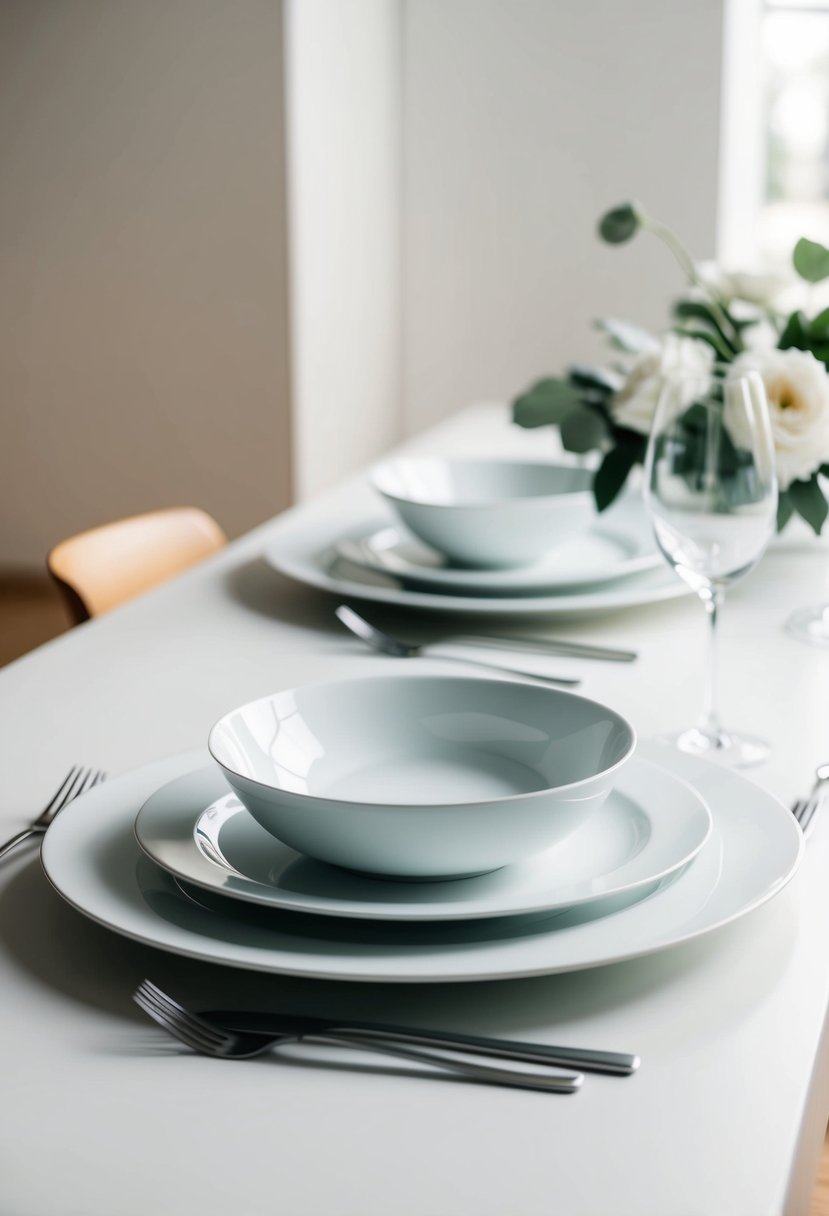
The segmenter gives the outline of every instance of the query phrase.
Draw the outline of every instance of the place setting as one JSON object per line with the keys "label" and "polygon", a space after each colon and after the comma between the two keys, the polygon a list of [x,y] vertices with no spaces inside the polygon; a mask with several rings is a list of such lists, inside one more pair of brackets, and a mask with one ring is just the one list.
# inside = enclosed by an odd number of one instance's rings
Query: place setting
{"label": "place setting", "polygon": [[688,591],[665,570],[640,493],[629,491],[608,512],[597,513],[590,470],[571,464],[535,461],[432,458],[400,458],[375,466],[368,479],[379,507],[385,503],[386,516],[373,512],[340,528],[335,520],[311,523],[268,545],[263,556],[276,570],[306,584],[347,597],[410,608],[500,616],[528,615],[567,616],[606,611],[674,598]]}
{"label": "place setting", "polygon": [[[656,954],[725,927],[775,897],[796,873],[807,821],[735,771],[765,756],[764,742],[723,729],[717,716],[714,649],[703,714],[696,728],[641,742],[632,723],[616,709],[562,687],[578,682],[516,669],[472,677],[407,670],[288,687],[230,709],[213,726],[202,748],[93,785],[54,816],[42,846],[43,869],[59,894],[79,911],[120,934],[167,952],[257,972],[340,983],[410,984],[483,983],[562,974]],[[663,573],[698,595],[708,613],[713,644],[725,589],[755,566],[772,534],[777,497],[763,387],[751,376],[701,389],[668,377],[656,409],[638,508],[623,500],[632,538],[642,518],[652,525]],[[440,1029],[308,1022],[288,1009],[269,1018],[249,1010],[235,1022],[188,1009],[147,979],[134,996],[143,1010],[185,1046],[208,1056],[251,1059],[290,1039],[313,1038],[424,1060],[470,1080],[563,1093],[577,1093],[586,1071],[631,1075],[639,1059],[610,1045],[548,1045],[488,1039],[460,1045]],[[512,539],[525,511],[540,512],[544,530],[577,530],[592,517],[588,501],[581,520],[545,495],[528,494],[503,532],[485,515],[436,511],[438,536],[455,562],[475,559],[499,578],[511,574]],[[441,494],[446,465],[404,463],[382,484],[385,495]],[[337,615],[362,641],[387,654],[416,658],[421,651],[377,630],[346,604]],[[400,518],[432,541],[433,512],[407,500]],[[515,484],[515,467],[491,462],[486,477],[505,492]],[[580,471],[559,479],[559,499],[584,493]],[[519,477],[523,490],[549,486],[546,466]],[[480,485],[468,468],[448,479],[457,492]],[[629,560],[652,560],[643,539]],[[636,655],[617,650],[615,660],[629,663]]]}

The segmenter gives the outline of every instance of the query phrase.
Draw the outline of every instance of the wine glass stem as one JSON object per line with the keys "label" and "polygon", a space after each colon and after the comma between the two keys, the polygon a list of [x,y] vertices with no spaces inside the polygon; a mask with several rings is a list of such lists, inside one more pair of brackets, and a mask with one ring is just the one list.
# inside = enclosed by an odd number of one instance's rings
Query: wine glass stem
{"label": "wine glass stem", "polygon": [[713,742],[722,738],[722,729],[718,712],[718,638],[717,627],[719,611],[724,603],[724,590],[713,586],[703,597],[703,601],[709,621],[709,649],[707,678],[703,713],[699,723],[699,730]]}

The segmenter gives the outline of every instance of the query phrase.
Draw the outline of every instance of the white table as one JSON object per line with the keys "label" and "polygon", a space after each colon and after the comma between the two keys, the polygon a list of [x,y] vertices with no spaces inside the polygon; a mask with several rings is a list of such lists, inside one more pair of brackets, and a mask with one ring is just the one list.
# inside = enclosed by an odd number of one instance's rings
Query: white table
{"label": "white table", "polygon": [[[437,987],[350,985],[281,980],[180,959],[128,942],[85,920],[52,893],[31,851],[0,867],[0,1211],[18,1216],[144,1216],[154,1214],[329,1216],[753,1216],[806,1211],[829,1108],[829,1058],[824,1031],[829,993],[829,816],[824,815],[796,879],[776,900],[737,924],[671,952],[590,972],[518,982]],[[396,662],[362,652],[331,619],[334,600],[278,577],[258,557],[266,540],[294,527],[295,511],[252,533],[206,564],[116,612],[53,642],[0,672],[1,832],[9,834],[41,807],[71,763],[79,761],[117,772],[202,743],[212,722],[229,706],[280,687],[316,679],[381,671]],[[217,1062],[171,1050],[131,1003],[130,993],[145,974],[192,1001],[287,1005],[639,1052],[644,1062],[634,1079],[589,1076],[580,1095],[565,1098],[411,1077],[383,1068],[350,1070],[291,1061]],[[786,801],[808,788],[815,763],[829,758],[829,653],[801,646],[781,628],[790,609],[829,597],[829,553],[803,533],[775,543],[759,569],[732,593],[722,620],[722,701],[726,720],[774,740],[774,758],[753,776]],[[627,714],[642,736],[693,721],[700,706],[705,623],[698,601],[685,599],[584,623],[549,626],[550,633],[638,648],[642,657],[632,666],[547,660],[550,669],[583,673],[585,691]],[[446,451],[548,451],[549,437],[504,427],[504,412],[478,408],[431,433],[417,446]],[[359,478],[298,510],[347,518],[369,494]],[[405,623],[429,636],[426,616]],[[399,615],[374,611],[377,620],[400,621]]]}

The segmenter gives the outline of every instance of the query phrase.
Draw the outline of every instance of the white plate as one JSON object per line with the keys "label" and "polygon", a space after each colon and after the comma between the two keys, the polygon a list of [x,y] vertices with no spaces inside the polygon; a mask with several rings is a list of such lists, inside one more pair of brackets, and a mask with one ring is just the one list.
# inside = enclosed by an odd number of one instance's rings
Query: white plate
{"label": "white plate", "polygon": [[228,896],[276,908],[351,918],[421,921],[476,919],[551,911],[634,890],[666,876],[688,862],[704,846],[712,823],[706,804],[692,788],[663,769],[634,757],[621,773],[609,798],[579,830],[551,850],[493,873],[459,881],[403,883],[378,880],[313,861],[278,841],[255,822],[232,792],[215,766],[189,773],[155,791],[139,812],[134,828],[138,842],[151,859],[176,876]]}
{"label": "white plate", "polygon": [[605,584],[661,565],[664,560],[656,548],[651,527],[638,496],[628,495],[624,500],[600,517],[588,532],[559,546],[531,566],[507,569],[469,569],[450,565],[442,555],[395,527],[388,525],[371,529],[364,537],[340,542],[336,547],[338,553],[352,564],[397,578],[406,586],[430,590],[501,596],[550,593]]}
{"label": "white plate", "polygon": [[206,762],[203,751],[152,764],[98,786],[69,805],[53,822],[43,842],[42,859],[47,876],[64,899],[90,918],[130,938],[181,955],[276,974],[351,981],[414,982],[461,982],[527,977],[588,968],[660,951],[728,924],[775,896],[795,873],[803,848],[802,834],[788,808],[739,774],[695,758],[649,745],[641,750],[695,786],[712,811],[712,835],[696,859],[675,878],[666,879],[649,898],[637,892],[550,916],[408,925],[304,916],[261,909],[238,901],[220,900],[227,913],[207,910],[185,897],[172,878],[142,854],[132,833],[135,816],[150,794],[162,784]]}
{"label": "white plate", "polygon": [[575,591],[525,595],[488,595],[417,590],[403,585],[401,580],[343,559],[335,550],[339,542],[363,538],[377,523],[375,516],[358,521],[344,532],[334,519],[303,519],[267,546],[263,554],[266,561],[278,571],[304,584],[335,594],[341,599],[360,599],[406,607],[494,616],[537,615],[561,617],[578,617],[672,599],[692,593],[690,588],[664,564],[608,585],[598,584]]}

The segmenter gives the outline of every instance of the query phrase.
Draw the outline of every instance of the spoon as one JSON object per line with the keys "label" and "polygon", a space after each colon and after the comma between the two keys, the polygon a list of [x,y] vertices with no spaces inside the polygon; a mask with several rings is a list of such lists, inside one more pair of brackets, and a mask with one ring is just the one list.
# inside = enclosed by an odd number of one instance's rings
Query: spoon
{"label": "spoon", "polygon": [[[410,644],[395,638],[373,626],[348,606],[341,605],[334,612],[343,625],[377,652],[393,657],[410,658],[430,654],[430,646]],[[576,686],[580,683],[579,679],[554,677],[520,668],[504,666],[479,659],[468,658],[451,655],[436,654],[435,657],[446,658],[454,662],[466,663],[503,673],[507,673],[524,676],[538,682],[561,686]]]}

